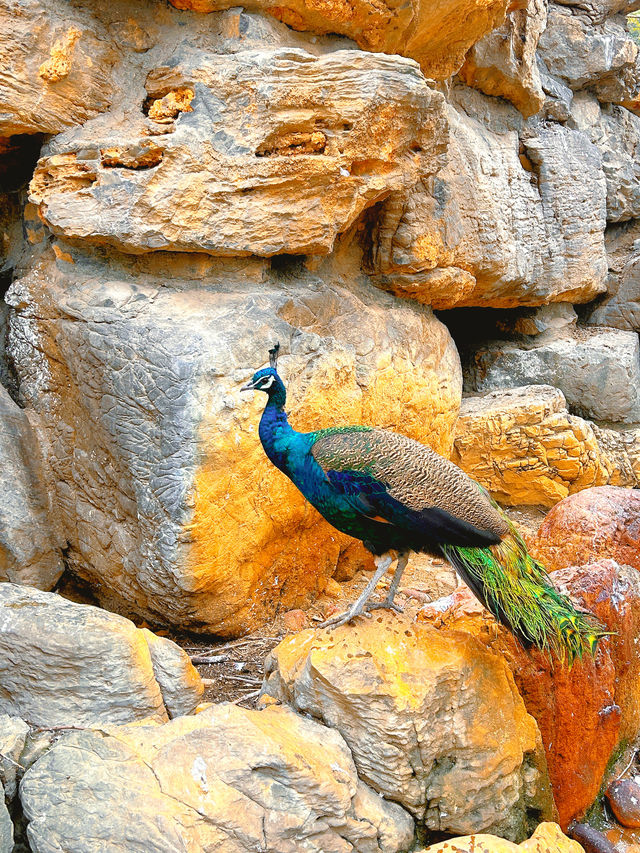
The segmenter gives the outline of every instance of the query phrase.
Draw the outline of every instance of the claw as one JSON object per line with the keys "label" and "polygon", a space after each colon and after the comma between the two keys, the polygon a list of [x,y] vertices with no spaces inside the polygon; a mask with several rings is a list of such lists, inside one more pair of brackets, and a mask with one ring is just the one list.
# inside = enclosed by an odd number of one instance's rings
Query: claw
{"label": "claw", "polygon": [[348,623],[358,616],[363,616],[367,618],[371,618],[371,614],[367,612],[368,608],[362,606],[358,607],[354,606],[344,613],[335,615],[319,625],[320,628],[334,628]]}
{"label": "claw", "polygon": [[382,609],[390,609],[400,614],[404,612],[404,608],[392,601],[385,599],[384,601],[371,603],[367,605],[367,610]]}

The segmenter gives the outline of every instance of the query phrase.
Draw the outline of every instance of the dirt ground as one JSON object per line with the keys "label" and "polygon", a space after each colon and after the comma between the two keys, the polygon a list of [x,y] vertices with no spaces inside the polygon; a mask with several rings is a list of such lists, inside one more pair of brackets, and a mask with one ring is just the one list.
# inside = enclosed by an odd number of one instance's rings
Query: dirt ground
{"label": "dirt ground", "polygon": [[[204,702],[217,702],[230,701],[249,708],[255,707],[262,682],[265,660],[270,651],[288,634],[319,625],[333,613],[345,611],[358,596],[370,578],[369,572],[359,571],[351,581],[330,584],[327,593],[319,597],[305,612],[298,610],[280,614],[276,619],[245,637],[231,641],[210,642],[191,636],[169,634],[191,657],[205,683]],[[422,555],[413,555],[404,574],[396,601],[412,619],[424,604],[450,594],[459,583],[455,573],[445,560]],[[544,518],[545,510],[527,507],[508,509],[507,514],[524,533],[534,534]],[[383,598],[392,576],[391,570],[379,583],[373,600]]]}

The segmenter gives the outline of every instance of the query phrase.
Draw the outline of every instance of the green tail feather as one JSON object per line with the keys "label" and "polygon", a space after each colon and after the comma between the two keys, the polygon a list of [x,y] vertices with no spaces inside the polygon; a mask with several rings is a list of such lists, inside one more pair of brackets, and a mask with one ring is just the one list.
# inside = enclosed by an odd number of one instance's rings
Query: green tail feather
{"label": "green tail feather", "polygon": [[609,634],[593,616],[576,609],[568,597],[555,589],[543,567],[531,557],[517,531],[513,527],[511,533],[498,545],[485,548],[460,547],[448,545],[443,547],[445,555],[458,571],[474,593],[499,621],[507,626],[526,646],[533,645],[543,651],[552,652],[562,661],[567,658],[570,665],[586,651],[594,656],[599,639]]}

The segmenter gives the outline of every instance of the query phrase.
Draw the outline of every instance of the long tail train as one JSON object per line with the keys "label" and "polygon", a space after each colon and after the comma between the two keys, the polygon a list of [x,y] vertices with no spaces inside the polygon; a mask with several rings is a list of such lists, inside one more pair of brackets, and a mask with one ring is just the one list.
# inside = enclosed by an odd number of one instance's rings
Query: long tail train
{"label": "long tail train", "polygon": [[576,609],[568,597],[554,588],[544,568],[528,552],[519,534],[513,529],[499,545],[484,548],[443,545],[443,552],[473,592],[500,622],[508,627],[527,647],[533,645],[543,651],[551,651],[562,661],[567,657],[570,665],[586,651],[594,656],[599,639],[609,634],[592,615]]}

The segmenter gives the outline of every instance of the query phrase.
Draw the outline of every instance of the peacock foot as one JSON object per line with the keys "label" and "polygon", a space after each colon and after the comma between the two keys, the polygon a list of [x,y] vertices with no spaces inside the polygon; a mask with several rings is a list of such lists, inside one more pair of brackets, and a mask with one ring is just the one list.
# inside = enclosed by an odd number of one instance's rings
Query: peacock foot
{"label": "peacock foot", "polygon": [[370,615],[367,611],[369,609],[366,602],[356,601],[349,610],[341,614],[337,614],[331,617],[319,626],[321,628],[334,628],[349,623],[358,616],[364,616],[370,619]]}
{"label": "peacock foot", "polygon": [[368,612],[375,609],[390,609],[398,613],[404,613],[404,608],[397,604],[392,600],[386,598],[381,602],[375,602],[367,604],[366,608]]}

